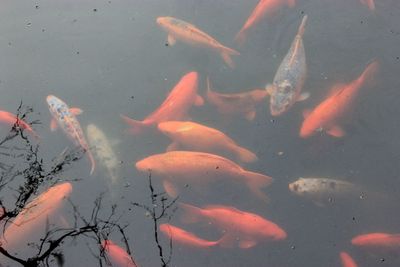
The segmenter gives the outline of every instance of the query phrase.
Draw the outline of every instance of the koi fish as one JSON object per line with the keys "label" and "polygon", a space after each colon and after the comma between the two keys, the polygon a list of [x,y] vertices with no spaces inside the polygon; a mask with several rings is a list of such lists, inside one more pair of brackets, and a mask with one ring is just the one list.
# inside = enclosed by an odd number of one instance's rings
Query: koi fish
{"label": "koi fish", "polygon": [[32,129],[30,125],[15,115],[11,113],[6,111],[0,110],[0,122],[10,125],[14,125],[28,131],[29,132],[36,138],[40,138],[39,137],[36,132]]}
{"label": "koi fish", "polygon": [[272,178],[268,176],[246,170],[228,159],[212,154],[200,152],[182,151],[173,151],[162,154],[153,155],[141,160],[136,163],[137,170],[144,172],[151,171],[151,173],[162,178],[164,188],[169,195],[173,197],[177,196],[179,191],[174,183],[192,184],[194,186],[201,186],[214,181],[224,179],[233,180],[245,183],[250,190],[258,197],[265,201],[268,199],[265,194],[260,189],[267,186],[272,183]]}
{"label": "koi fish", "polygon": [[333,87],[329,96],[312,111],[306,110],[303,114],[305,118],[300,129],[300,137],[305,138],[312,136],[318,131],[325,130],[330,135],[336,137],[343,137],[345,134],[344,130],[336,123],[346,114],[360,89],[373,78],[378,69],[379,64],[375,61],[368,65],[362,74],[355,80],[347,84],[340,84]]}
{"label": "koi fish", "polygon": [[210,241],[202,239],[192,233],[191,233],[180,228],[169,224],[161,224],[160,227],[160,231],[174,242],[184,245],[200,248],[207,248],[212,247],[218,245],[218,241]]}
{"label": "koi fish", "polygon": [[204,152],[227,152],[227,154],[234,154],[241,162],[255,162],[258,158],[254,153],[238,145],[230,138],[219,130],[196,123],[188,121],[169,121],[158,124],[158,129],[174,141],[168,146],[167,151],[179,150],[179,148],[183,148],[190,150]]}
{"label": "koi fish", "polygon": [[272,85],[268,84],[266,88],[270,96],[270,109],[271,115],[276,116],[281,115],[290,109],[295,102],[306,100],[309,96],[309,92],[301,93],[306,78],[307,70],[305,52],[302,38],[305,30],[305,26],[307,19],[307,14],[303,18],[298,30],[297,34],[294,39],[288,52],[281,63],[275,75]]}
{"label": "koi fish", "polygon": [[369,248],[377,248],[390,249],[394,249],[398,250],[400,247],[400,234],[378,233],[369,233],[367,234],[359,235],[355,237],[351,240],[352,245],[360,247]]}
{"label": "koi fish", "polygon": [[356,267],[358,266],[352,257],[346,252],[340,252],[340,256],[341,262],[343,267]]}
{"label": "koi fish", "polygon": [[353,200],[362,199],[367,192],[360,187],[356,185],[346,181],[326,178],[299,178],[299,179],[289,184],[289,190],[293,193],[301,197],[307,198],[313,201],[316,205],[321,206],[325,206],[326,203],[345,199],[346,200]]}
{"label": "koi fish", "polygon": [[255,8],[245,23],[237,34],[235,40],[239,45],[243,45],[245,41],[247,35],[247,31],[252,27],[261,21],[264,16],[270,16],[274,14],[284,5],[286,5],[290,7],[294,7],[296,3],[296,0],[260,0]]}
{"label": "koi fish", "polygon": [[51,130],[53,131],[60,127],[66,134],[74,143],[75,145],[80,146],[84,150],[88,157],[91,163],[91,167],[90,174],[94,173],[95,165],[95,161],[86,140],[82,129],[76,117],[78,115],[82,113],[82,110],[78,108],[69,108],[67,104],[60,99],[52,95],[48,95],[46,99],[49,107],[50,112],[53,118],[52,118],[50,126]]}
{"label": "koi fish", "polygon": [[136,263],[134,261],[130,255],[122,248],[110,240],[106,240],[102,241],[102,247],[107,255],[107,256],[110,261],[112,266],[121,267],[137,267]]}
{"label": "koi fish", "polygon": [[375,11],[375,5],[374,0],[360,0],[361,3],[367,6],[368,6],[369,9],[373,11],[374,9]]}
{"label": "koi fish", "polygon": [[200,106],[204,104],[203,98],[197,94],[198,86],[198,72],[190,72],[182,77],[176,86],[172,90],[168,96],[161,105],[161,106],[142,121],[137,121],[123,115],[121,115],[122,119],[132,128],[129,131],[133,134],[137,134],[143,131],[144,129],[156,126],[159,122],[174,120],[180,120],[185,118],[189,109],[193,105]]}
{"label": "koi fish", "polygon": [[205,221],[214,225],[224,231],[223,237],[218,242],[219,245],[223,247],[233,247],[237,241],[240,248],[247,249],[253,247],[260,242],[269,241],[277,241],[286,239],[287,233],[278,225],[256,214],[239,210],[233,207],[218,205],[212,205],[201,208],[196,207],[188,204],[180,203],[180,207],[183,209],[184,213],[183,221],[187,223],[195,223],[199,221]]}
{"label": "koi fish", "polygon": [[256,113],[256,105],[260,102],[264,100],[268,93],[265,89],[257,89],[246,92],[241,93],[229,94],[224,94],[216,92],[211,90],[210,85],[209,79],[207,77],[207,98],[209,102],[213,105],[217,107],[219,113],[229,115],[239,114],[244,116],[248,120],[254,120]]}
{"label": "koi fish", "polygon": [[172,46],[176,43],[176,40],[179,40],[190,45],[200,47],[206,48],[210,49],[219,53],[224,61],[229,67],[234,68],[234,63],[232,59],[231,60],[231,55],[240,55],[240,53],[230,48],[223,45],[216,40],[212,37],[201,30],[195,26],[189,23],[179,19],[171,17],[158,17],[157,22],[168,34],[168,44]]}
{"label": "koi fish", "polygon": [[87,127],[87,135],[89,143],[91,147],[94,150],[96,158],[100,161],[107,171],[110,178],[112,184],[116,184],[119,178],[118,172],[119,162],[117,157],[113,150],[111,145],[109,141],[103,132],[97,127],[93,124],[89,124]]}
{"label": "koi fish", "polygon": [[12,248],[28,237],[32,232],[37,231],[37,228],[46,224],[46,221],[49,215],[53,214],[62,203],[65,198],[72,192],[72,184],[67,182],[60,184],[51,187],[47,190],[28,203],[23,210],[22,210],[5,230],[4,235],[1,241],[3,246],[7,248]]}

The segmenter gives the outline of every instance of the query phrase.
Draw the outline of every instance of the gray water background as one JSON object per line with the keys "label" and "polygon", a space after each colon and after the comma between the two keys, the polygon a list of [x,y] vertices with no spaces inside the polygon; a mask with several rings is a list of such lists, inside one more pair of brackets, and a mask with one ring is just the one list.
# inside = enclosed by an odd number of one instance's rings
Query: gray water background
{"label": "gray water background", "polygon": [[[271,81],[295,34],[303,13],[309,16],[304,37],[308,71],[308,76],[303,90],[311,93],[310,100],[297,104],[286,114],[277,118],[270,117],[268,103],[259,105],[256,120],[250,123],[242,118],[224,119],[210,106],[192,108],[190,113],[193,120],[222,130],[239,143],[257,153],[260,160],[245,167],[274,177],[274,184],[265,190],[271,199],[269,204],[262,203],[241,187],[222,185],[204,193],[204,197],[186,195],[182,200],[196,205],[219,204],[230,205],[259,214],[277,223],[287,231],[289,237],[283,242],[263,243],[251,249],[193,249],[178,245],[173,247],[171,266],[340,266],[338,252],[347,250],[361,266],[400,266],[399,253],[369,254],[350,245],[350,238],[361,233],[378,231],[400,233],[400,218],[396,201],[363,205],[348,203],[321,208],[291,194],[286,185],[301,176],[342,178],[398,199],[399,187],[400,85],[398,76],[400,68],[400,2],[393,0],[376,0],[376,11],[372,12],[355,0],[300,0],[294,9],[284,8],[274,19],[264,19],[248,34],[248,41],[234,60],[238,66],[233,70],[227,68],[218,55],[184,45],[166,46],[166,35],[154,21],[159,16],[173,16],[191,22],[229,47],[236,48],[233,38],[258,1],[220,0],[106,1],[72,0],[46,1],[4,0],[0,8],[0,71],[1,109],[15,113],[20,101],[34,109],[33,118],[42,122],[34,127],[42,137],[41,154],[50,160],[71,143],[61,131],[52,134],[49,129],[50,115],[44,98],[52,93],[73,107],[80,107],[85,112],[78,117],[84,129],[88,123],[95,123],[110,137],[122,141],[114,147],[122,161],[117,210],[124,215],[120,223],[129,223],[127,231],[134,258],[140,266],[160,266],[151,222],[143,210],[131,207],[130,202],[149,203],[148,179],[146,174],[138,173],[133,166],[135,162],[151,154],[163,152],[170,140],[160,135],[132,136],[123,131],[128,127],[118,118],[121,113],[140,120],[157,108],[182,75],[193,70],[200,73],[200,91],[204,96],[206,75],[211,77],[215,90],[222,92],[236,92],[263,87]],[[381,67],[375,86],[362,90],[345,125],[347,136],[339,140],[325,135],[302,140],[297,136],[303,119],[302,110],[312,108],[324,99],[333,83],[352,81],[372,59],[379,60]],[[88,161],[84,159],[62,174],[63,179],[82,178],[81,182],[75,182],[71,198],[83,212],[89,213],[98,194],[106,190],[105,173],[99,168],[90,178]],[[66,266],[97,266],[87,246],[97,247],[84,239],[65,244]],[[217,239],[219,233],[202,226],[196,227],[181,225],[177,216],[170,222],[206,238]],[[103,212],[108,215],[110,202],[106,199]],[[157,189],[162,190],[159,180],[153,179]],[[169,242],[161,235],[166,249]]]}

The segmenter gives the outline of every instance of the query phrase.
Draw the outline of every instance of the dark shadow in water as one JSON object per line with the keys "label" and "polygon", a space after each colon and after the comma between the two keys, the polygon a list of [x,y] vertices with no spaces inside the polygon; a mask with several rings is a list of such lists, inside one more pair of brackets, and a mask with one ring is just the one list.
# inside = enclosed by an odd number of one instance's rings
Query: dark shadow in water
{"label": "dark shadow in water", "polygon": [[[165,251],[161,244],[159,237],[158,227],[161,220],[165,219],[170,220],[177,209],[175,205],[179,197],[179,196],[171,200],[167,197],[165,192],[156,193],[152,184],[151,171],[149,171],[149,185],[151,202],[151,206],[144,205],[139,203],[132,203],[133,206],[142,208],[147,211],[147,216],[151,218],[153,223],[154,234],[154,238],[156,243],[162,267],[167,267],[171,261],[173,249],[172,244],[172,239],[169,240],[169,251],[168,256],[165,255]],[[172,211],[171,215],[169,212],[170,208]]]}

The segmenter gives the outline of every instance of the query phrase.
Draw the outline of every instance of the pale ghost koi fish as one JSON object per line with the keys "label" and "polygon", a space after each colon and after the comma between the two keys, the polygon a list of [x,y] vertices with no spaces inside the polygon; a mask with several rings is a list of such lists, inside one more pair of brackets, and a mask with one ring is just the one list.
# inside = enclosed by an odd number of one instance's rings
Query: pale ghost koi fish
{"label": "pale ghost koi fish", "polygon": [[195,26],[189,23],[179,19],[171,17],[158,17],[157,22],[163,29],[167,31],[168,35],[168,45],[174,45],[178,39],[179,40],[190,45],[200,47],[206,48],[210,49],[219,53],[224,61],[229,67],[234,68],[234,63],[232,59],[231,60],[231,55],[240,55],[240,53],[230,48],[223,45],[216,40],[212,37],[201,30]]}
{"label": "pale ghost koi fish", "polygon": [[309,97],[309,93],[301,93],[306,77],[307,71],[305,51],[302,39],[305,30],[305,26],[307,19],[307,15],[305,15],[299,27],[298,32],[292,43],[290,48],[280,65],[275,75],[272,85],[267,85],[266,89],[270,95],[270,107],[271,115],[276,116],[281,115],[290,109],[295,102],[305,100]]}
{"label": "pale ghost koi fish", "polygon": [[95,161],[92,154],[90,150],[82,129],[76,117],[83,112],[78,108],[69,108],[67,104],[60,99],[53,95],[49,95],[46,99],[49,107],[49,110],[53,118],[52,117],[50,127],[53,132],[59,126],[74,143],[74,144],[83,148],[89,159],[91,163],[91,169],[90,174],[94,173],[95,165]]}
{"label": "pale ghost koi fish", "polygon": [[104,166],[107,171],[109,177],[112,185],[116,184],[118,180],[119,176],[118,172],[119,170],[119,162],[118,158],[113,150],[110,142],[106,136],[103,131],[101,131],[98,127],[93,124],[89,124],[87,127],[87,135],[90,146],[99,162]]}

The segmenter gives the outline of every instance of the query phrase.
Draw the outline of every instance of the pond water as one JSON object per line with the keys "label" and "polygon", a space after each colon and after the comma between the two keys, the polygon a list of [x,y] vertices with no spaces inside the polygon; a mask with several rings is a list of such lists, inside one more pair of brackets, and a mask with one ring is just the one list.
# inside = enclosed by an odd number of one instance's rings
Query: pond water
{"label": "pond water", "polygon": [[[268,11],[246,31],[245,42],[240,45],[234,38],[259,2],[255,0],[148,0],[97,0],[19,1],[3,0],[0,9],[0,86],[1,92],[0,109],[15,114],[31,110],[23,117],[40,137],[36,140],[29,132],[25,132],[48,178],[39,180],[37,192],[29,197],[29,201],[56,182],[69,181],[73,188],[67,199],[51,207],[53,217],[42,217],[42,222],[26,232],[25,237],[9,252],[25,260],[38,254],[38,248],[30,243],[38,244],[50,229],[77,229],[90,220],[96,199],[102,199],[97,215],[98,233],[66,238],[54,252],[62,254],[64,266],[107,266],[107,261],[102,257],[99,242],[107,238],[123,248],[128,244],[133,258],[138,266],[323,266],[342,266],[338,253],[345,251],[361,266],[400,266],[400,237],[394,235],[391,242],[383,238],[382,244],[368,249],[350,242],[356,235],[372,233],[400,234],[399,196],[400,108],[400,2],[396,0],[376,0],[374,10],[358,0],[297,0],[294,7],[282,0],[274,11]],[[243,181],[230,178],[242,170],[237,169],[212,176],[212,169],[193,170],[185,164],[202,165],[183,153],[180,160],[171,160],[172,167],[158,166],[164,173],[160,174],[153,165],[139,172],[135,163],[149,156],[164,153],[171,140],[154,127],[135,135],[120,115],[141,121],[159,107],[183,76],[192,71],[197,72],[198,93],[205,102],[191,100],[186,117],[164,111],[168,120],[188,120],[217,129],[257,155],[259,160],[247,163],[214,148],[213,153],[229,158],[245,169],[272,177],[274,182],[261,188],[269,200],[260,199]],[[303,39],[307,72],[301,92],[309,92],[309,98],[295,103],[280,116],[272,116],[270,110],[270,95],[256,103],[256,117],[250,121],[245,114],[223,114],[206,98],[208,78],[214,92],[230,94],[265,88],[272,83],[279,66],[287,53],[305,14],[307,18]],[[95,124],[106,136],[114,152],[114,181],[90,143],[89,148],[95,156],[96,166],[91,176],[87,151],[61,169],[51,173],[55,157],[62,161],[77,147],[61,129],[50,131],[51,114],[46,101],[47,95],[54,95],[72,107],[80,108],[83,112],[76,116],[85,134],[88,124]],[[14,172],[33,167],[24,163],[26,157],[16,157],[19,147],[26,147],[26,141],[18,136],[1,144],[3,164],[14,166],[13,175],[3,169],[0,199],[7,209],[13,209],[19,194],[17,188],[38,174]],[[278,240],[261,236],[262,226],[244,217],[211,219],[203,214],[199,222],[188,224],[183,217],[197,217],[186,212],[181,202],[202,208],[212,205],[221,205],[256,214],[278,225],[288,235]],[[241,55],[231,55],[235,68],[228,67],[220,55],[220,50],[184,42],[196,38],[196,31],[173,40],[157,22],[157,17],[174,17],[194,25],[227,47],[237,50]],[[227,247],[221,243],[197,246],[168,238],[158,227],[167,222],[206,240],[215,241],[231,231],[234,236]],[[333,184],[326,193],[319,187],[316,195],[301,196],[290,190],[288,185],[302,177],[328,178],[352,183],[350,187]],[[340,106],[351,95],[331,104],[331,108],[316,110],[318,104],[339,92],[332,90],[356,80],[370,63],[375,67],[360,85],[353,100]],[[299,137],[306,109],[321,117],[332,113],[339,114],[330,124],[314,126],[312,136]],[[184,178],[176,198],[161,193],[166,190],[162,183],[178,173]],[[254,231],[247,248],[239,245],[244,231]],[[12,126],[2,118],[1,136],[6,137]],[[6,266],[22,266],[2,255],[0,264]],[[328,134],[330,127],[339,126],[340,137]],[[184,93],[180,93],[169,99],[168,105],[174,105]],[[49,266],[59,266],[53,253],[48,260]],[[168,208],[162,215],[163,197]],[[199,178],[207,182],[199,186]],[[212,137],[200,133],[207,140]]]}

